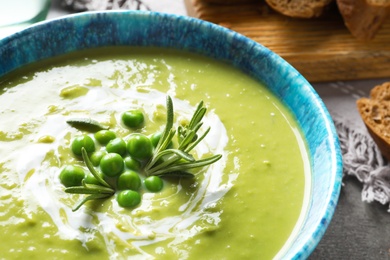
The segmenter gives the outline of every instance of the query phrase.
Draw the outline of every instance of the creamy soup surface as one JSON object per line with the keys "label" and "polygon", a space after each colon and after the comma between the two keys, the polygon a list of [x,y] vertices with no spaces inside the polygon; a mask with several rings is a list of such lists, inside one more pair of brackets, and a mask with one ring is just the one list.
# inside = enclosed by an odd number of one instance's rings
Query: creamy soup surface
{"label": "creamy soup surface", "polygon": [[[2,259],[97,259],[123,259],[133,255],[145,259],[272,259],[282,250],[305,214],[310,187],[310,165],[306,147],[298,126],[289,111],[260,83],[232,67],[217,61],[188,53],[156,48],[121,48],[117,47],[80,52],[32,65],[0,79],[0,230],[2,237],[0,249]],[[72,206],[85,195],[66,194],[58,176],[64,165],[74,164],[86,168],[82,160],[73,156],[70,147],[71,141],[82,132],[66,123],[68,118],[91,118],[109,126],[123,139],[134,131],[149,135],[164,128],[166,117],[166,95],[172,96],[176,123],[190,119],[199,101],[203,100],[208,110],[201,130],[211,127],[210,133],[195,149],[194,156],[201,158],[210,154],[222,154],[222,159],[210,166],[192,170],[196,178],[189,180],[165,179],[162,192],[142,192],[142,203],[134,209],[126,209],[119,206],[114,196],[108,199],[89,202],[73,213]],[[145,127],[137,130],[128,129],[121,122],[121,113],[134,108],[142,110],[146,117]]]}

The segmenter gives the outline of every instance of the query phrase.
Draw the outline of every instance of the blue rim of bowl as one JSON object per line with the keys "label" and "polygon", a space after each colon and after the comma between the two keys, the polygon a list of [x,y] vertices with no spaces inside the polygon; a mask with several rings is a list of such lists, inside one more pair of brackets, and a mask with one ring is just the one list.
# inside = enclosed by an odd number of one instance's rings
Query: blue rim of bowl
{"label": "blue rim of bowl", "polygon": [[[321,186],[321,181],[328,181],[331,186],[324,191],[326,197],[316,198],[310,202],[307,217],[311,223],[305,222],[289,249],[281,258],[286,259],[305,259],[311,254],[321,239],[333,216],[340,193],[342,174],[342,158],[336,130],[331,117],[321,99],[306,79],[281,57],[262,45],[246,37],[231,30],[206,21],[184,16],[144,11],[106,11],[102,12],[88,12],[70,15],[55,19],[41,22],[0,40],[0,53],[4,64],[0,68],[0,77],[5,74],[23,65],[59,55],[88,48],[104,46],[126,45],[145,46],[172,47],[194,52],[227,62],[251,75],[267,86],[273,86],[272,90],[290,109],[296,117],[309,122],[309,127],[302,127],[304,135],[309,142],[309,149],[312,160],[319,158],[317,165],[311,165],[312,169],[318,166],[325,167],[326,171],[320,172],[316,182]],[[262,73],[258,69],[275,69],[274,73]],[[324,159],[320,149],[325,149],[329,156]],[[138,23],[136,27],[126,23],[129,18],[134,23]],[[296,92],[303,93],[304,98],[296,96]],[[133,33],[137,33],[137,38],[133,39]],[[107,31],[98,30],[103,26]],[[318,206],[316,202],[326,207]],[[317,183],[312,183],[313,188]]]}

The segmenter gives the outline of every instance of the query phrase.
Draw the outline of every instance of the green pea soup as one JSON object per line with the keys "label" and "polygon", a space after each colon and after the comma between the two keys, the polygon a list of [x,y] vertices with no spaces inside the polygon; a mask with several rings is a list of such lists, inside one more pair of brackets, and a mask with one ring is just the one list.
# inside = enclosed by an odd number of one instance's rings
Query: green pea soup
{"label": "green pea soup", "polygon": [[[292,114],[275,96],[260,83],[237,69],[218,61],[185,52],[155,48],[112,47],[78,52],[30,65],[0,79],[0,201],[0,231],[3,237],[0,250],[4,259],[32,258],[87,259],[124,259],[128,257],[167,259],[272,259],[281,254],[300,226],[306,212],[310,187],[310,163],[304,139]],[[132,210],[120,207],[114,198],[89,202],[73,213],[72,206],[84,196],[65,193],[58,177],[62,167],[70,164],[86,168],[80,159],[71,155],[71,141],[82,132],[65,123],[68,118],[92,118],[107,125],[122,139],[135,132],[149,136],[163,129],[166,118],[165,100],[167,95],[172,96],[175,114],[175,125],[189,120],[198,102],[203,100],[208,110],[202,128],[210,127],[211,131],[194,153],[199,158],[212,154],[222,154],[222,159],[210,166],[194,170],[195,178],[190,180],[165,180],[162,192],[141,193],[142,203]],[[122,113],[132,109],[142,110],[145,116],[143,126],[137,130],[127,128],[121,121]]]}

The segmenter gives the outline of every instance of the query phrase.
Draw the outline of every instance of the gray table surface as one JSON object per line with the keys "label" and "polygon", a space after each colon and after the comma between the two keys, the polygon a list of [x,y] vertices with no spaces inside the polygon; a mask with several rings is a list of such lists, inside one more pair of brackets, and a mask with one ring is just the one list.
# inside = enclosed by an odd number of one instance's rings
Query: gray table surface
{"label": "gray table surface", "polygon": [[[361,201],[361,196],[362,184],[352,177],[348,177],[344,179],[344,185],[341,190],[339,201],[333,218],[324,236],[317,247],[311,255],[310,259],[340,259],[373,260],[384,260],[390,259],[390,213],[387,212],[388,206],[377,203],[368,204]],[[356,99],[363,96],[368,96],[371,88],[386,81],[390,81],[388,77],[387,79],[364,80],[345,82],[331,82],[318,84],[312,84],[323,100],[334,120],[342,120],[358,132],[367,133],[356,109]]]}
{"label": "gray table surface", "polygon": [[[387,212],[388,207],[377,203],[368,204],[361,201],[361,196],[362,184],[352,177],[347,177],[344,181],[339,200],[334,216],[323,238],[310,257],[310,259],[342,259],[371,260],[390,259],[390,213]],[[355,103],[357,98],[364,96],[368,96],[369,91],[373,86],[390,80],[390,78],[386,79],[381,79],[363,80],[344,82],[336,82],[316,83],[312,84],[326,105],[332,117],[336,120],[342,120],[358,131],[366,134],[366,130],[357,112]],[[144,0],[155,10],[186,15],[184,4],[182,0]],[[70,13],[61,8],[58,0],[54,0],[47,19],[58,17]]]}

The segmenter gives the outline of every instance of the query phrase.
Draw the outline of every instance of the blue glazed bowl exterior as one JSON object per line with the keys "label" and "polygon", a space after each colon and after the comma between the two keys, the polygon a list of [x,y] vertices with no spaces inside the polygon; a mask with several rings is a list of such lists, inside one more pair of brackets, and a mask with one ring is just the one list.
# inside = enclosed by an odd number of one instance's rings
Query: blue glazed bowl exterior
{"label": "blue glazed bowl exterior", "polygon": [[294,114],[300,125],[307,142],[311,158],[312,174],[312,187],[307,215],[302,226],[297,235],[281,258],[286,259],[305,259],[310,255],[322,237],[333,215],[339,195],[341,184],[342,162],[337,135],[331,118],[320,98],[310,85],[296,70],[280,57],[260,44],[232,31],[211,23],[188,17],[149,12],[129,11],[111,11],[105,12],[82,13],[38,24],[20,32],[0,40],[0,76],[29,63],[78,50],[104,46],[147,46],[166,47],[191,51],[228,62],[256,78],[274,92]]}

